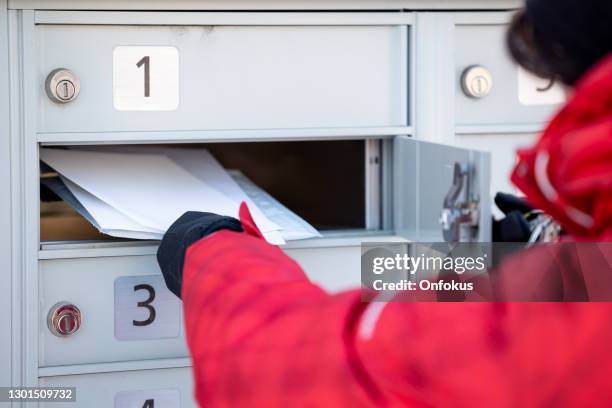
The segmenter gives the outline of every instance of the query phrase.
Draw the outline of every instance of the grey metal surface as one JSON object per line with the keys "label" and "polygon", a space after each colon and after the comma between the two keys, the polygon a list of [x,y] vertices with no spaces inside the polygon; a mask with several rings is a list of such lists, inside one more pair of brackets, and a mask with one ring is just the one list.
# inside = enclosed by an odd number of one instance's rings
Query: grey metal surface
{"label": "grey metal surface", "polygon": [[[417,107],[415,119],[412,123],[414,131],[412,135],[417,139],[472,149],[488,151],[495,165],[491,168],[491,188],[493,193],[499,191],[516,192],[509,181],[510,172],[515,162],[514,155],[516,148],[531,144],[539,131],[545,127],[555,107],[538,106],[528,115],[523,115],[513,109],[518,102],[516,78],[517,67],[505,54],[505,46],[502,34],[498,31],[495,38],[476,38],[474,43],[464,43],[460,51],[454,37],[457,30],[463,27],[483,27],[484,33],[491,29],[497,31],[508,23],[512,13],[502,11],[496,12],[450,12],[416,12],[414,28],[418,39],[415,46],[416,56],[412,59],[416,78],[412,88]],[[463,94],[459,81],[463,66],[490,60],[490,50],[502,59],[493,65],[503,64],[501,73],[493,76],[494,88],[505,82],[502,86],[514,86],[513,102],[501,102],[494,98],[491,108],[483,108],[483,115],[469,106],[487,106],[493,94],[480,100],[471,100]],[[457,62],[460,52],[464,60],[460,67]],[[503,77],[509,71],[512,77]],[[467,106],[470,115],[464,115]],[[475,124],[459,124],[472,122],[480,122]],[[485,124],[480,123],[483,117]]]}
{"label": "grey metal surface", "polygon": [[[63,67],[71,70],[80,78],[81,91],[77,99],[67,104],[56,104],[43,95],[39,103],[38,132],[152,131],[317,128],[405,126],[406,83],[406,26],[260,26],[91,26],[39,25],[36,30],[37,56],[37,75],[41,82],[54,68]],[[177,110],[160,112],[150,111],[118,111],[113,106],[113,51],[118,46],[139,45],[177,47],[179,54],[179,101]],[[258,15],[250,15],[252,22],[257,23]]]}
{"label": "grey metal surface", "polygon": [[10,192],[10,203],[11,229],[9,235],[11,251],[9,256],[11,268],[9,282],[11,297],[11,329],[12,351],[11,377],[13,386],[19,386],[24,383],[23,368],[23,352],[25,348],[22,341],[23,316],[22,309],[22,280],[23,250],[21,238],[22,234],[22,226],[20,222],[21,212],[21,195],[22,187],[20,181],[20,157],[19,142],[21,138],[20,130],[22,125],[20,118],[20,111],[18,107],[21,100],[20,91],[20,79],[19,64],[15,63],[19,54],[16,46],[17,40],[16,30],[18,25],[17,12],[12,10],[8,14],[9,50],[9,86],[8,90],[9,102],[9,133],[7,137],[6,145],[10,153],[10,173],[8,179],[3,181]]}
{"label": "grey metal surface", "polygon": [[[174,338],[151,338],[140,340],[124,341],[117,339],[114,314],[115,308],[119,306],[115,298],[115,282],[116,278],[156,275],[160,274],[155,256],[133,256],[125,257],[61,259],[40,261],[40,321],[38,326],[40,334],[40,358],[39,363],[40,367],[77,364],[165,358],[176,358],[188,356],[183,334]],[[79,331],[66,338],[57,337],[47,328],[46,317],[50,309],[58,302],[70,302],[78,307],[82,314],[82,326]],[[153,302],[152,307],[159,307],[161,314],[163,306]],[[151,329],[145,326],[144,330]]]}
{"label": "grey metal surface", "polygon": [[111,25],[118,26],[123,25],[156,26],[250,26],[329,26],[348,25],[357,26],[402,25],[411,23],[413,14],[408,12],[375,12],[377,13],[330,11],[326,12],[288,11],[258,12],[204,12],[192,11],[188,13],[174,11],[161,13],[150,11],[79,11],[35,10],[35,23],[43,25]]}
{"label": "grey metal surface", "polygon": [[439,0],[435,1],[427,0],[284,0],[156,0],[58,0],[51,2],[47,0],[9,0],[9,7],[14,8],[37,9],[74,9],[97,10],[280,10],[306,10],[311,9],[318,10],[341,9],[383,10],[416,9],[430,10],[435,9],[447,10],[452,9],[470,9],[485,10],[518,8],[524,3],[520,0]]}
{"label": "grey metal surface", "polygon": [[[464,126],[477,125],[519,125],[540,124],[554,112],[560,105],[527,106],[520,103],[518,96],[518,65],[511,60],[506,50],[505,43],[505,36],[507,25],[499,22],[499,17],[493,15],[490,19],[482,18],[474,19],[474,23],[460,22],[456,25],[454,36],[455,58],[455,101],[456,105],[455,118],[456,125]],[[461,76],[465,68],[474,65],[479,65],[489,70],[492,76],[493,85],[490,94],[480,99],[470,98],[461,89]]]}
{"label": "grey metal surface", "polygon": [[412,127],[402,126],[398,127],[330,128],[262,129],[230,130],[182,131],[116,132],[87,132],[37,133],[37,141],[45,145],[85,145],[108,144],[140,144],[145,143],[149,144],[156,143],[160,144],[173,143],[229,142],[246,141],[252,142],[265,141],[290,141],[345,140],[383,138],[389,138],[399,134],[406,134],[411,135],[413,131]]}
{"label": "grey metal surface", "polygon": [[[505,32],[512,13],[503,11],[491,12],[425,12],[415,13],[415,34],[417,38],[412,65],[416,79],[413,88],[417,107],[415,119],[412,124],[417,138],[447,144],[461,145],[461,135],[470,134],[484,135],[483,148],[494,146],[496,135],[533,133],[542,129],[552,114],[558,109],[559,105],[541,105],[525,106],[520,104],[518,96],[518,65],[511,60],[506,51]],[[481,65],[492,71],[493,89],[489,95],[480,99],[469,98],[461,89],[461,75],[466,68],[473,65]]]}
{"label": "grey metal surface", "polygon": [[453,101],[454,75],[452,60],[453,51],[452,46],[453,22],[453,15],[449,13],[424,12],[416,14],[415,23],[415,38],[412,63],[412,69],[414,73],[412,95],[415,100],[415,119],[413,124],[415,131],[413,135],[419,139],[448,144],[452,143],[454,134],[454,105]]}
{"label": "grey metal surface", "polygon": [[[404,26],[374,27],[363,22],[349,33],[382,34],[389,38],[369,45],[390,45],[397,56],[384,62],[386,79],[388,88],[395,92],[395,106],[370,92],[339,98],[351,107],[362,102],[370,111],[358,118],[360,110],[346,111],[341,105],[325,113],[315,104],[306,120],[293,122],[294,129],[282,129],[288,121],[307,113],[290,110],[288,115],[268,115],[265,130],[261,121],[243,122],[244,129],[196,129],[198,111],[187,112],[183,120],[168,121],[133,112],[115,122],[116,112],[107,111],[107,115],[87,116],[100,108],[102,101],[111,97],[112,42],[148,42],[153,31],[156,44],[174,43],[190,33],[167,27],[90,27],[58,25],[63,18],[77,24],[84,14],[74,15],[69,9],[164,9],[237,10],[371,9],[390,10],[401,8],[446,9],[502,9],[520,6],[518,1],[464,0],[429,1],[329,0],[269,0],[141,1],[63,0],[59,1],[9,0],[10,6],[24,11],[11,10],[10,64],[0,66],[0,89],[11,89],[0,97],[0,187],[11,194],[0,195],[0,306],[12,311],[0,319],[0,324],[11,329],[0,332],[0,386],[8,377],[15,384],[36,385],[39,376],[78,372],[78,365],[38,367],[52,343],[47,343],[41,317],[45,316],[39,304],[39,278],[43,296],[55,277],[65,286],[67,296],[84,286],[79,271],[99,282],[105,281],[109,261],[130,274],[152,265],[153,247],[108,246],[98,250],[76,246],[69,249],[39,251],[38,228],[38,142],[61,143],[136,143],[226,140],[246,140],[389,137],[413,133],[405,114],[409,113],[416,138],[448,143],[463,143],[455,134],[480,129],[488,144],[499,133],[525,132],[540,128],[549,110],[537,108],[528,112],[508,108],[494,93],[478,102],[491,102],[490,108],[477,109],[463,101],[458,79],[462,67],[469,62],[491,65],[496,90],[507,96],[511,90],[496,86],[506,81],[509,88],[516,82],[514,67],[503,54],[501,30],[506,13],[415,12],[415,26],[405,12],[392,17],[406,22]],[[482,207],[480,240],[487,241],[490,220],[488,208],[490,163],[487,155],[445,146],[421,144],[402,136],[393,141],[388,138],[383,144],[384,157],[382,181],[383,197],[382,226],[400,234],[413,239],[440,239],[439,212],[452,175],[452,164],[457,158],[475,163]],[[291,244],[286,251],[303,265],[312,278],[334,291],[358,285],[359,239],[342,236],[337,239]],[[50,68],[63,65],[63,57],[84,73],[83,94],[65,107],[50,106],[42,85]],[[90,370],[119,371],[143,368],[143,361],[87,365]],[[270,23],[277,30],[284,17],[278,14],[254,17],[238,12],[237,20]],[[167,359],[159,349],[137,358],[164,358],[158,367],[186,366],[185,359]],[[155,13],[156,23],[201,18],[184,13]],[[6,55],[5,0],[0,0],[0,52]],[[97,378],[110,388],[118,383],[109,377],[81,376],[86,391]],[[46,264],[58,264],[57,275],[46,275]],[[337,128],[342,115],[359,121]],[[71,379],[58,377],[41,382],[58,384]],[[34,12],[32,8],[69,10],[62,12]],[[121,14],[116,23],[126,24],[133,17]],[[313,16],[297,16],[291,22],[297,25]],[[100,45],[111,54],[100,58]],[[327,115],[328,123],[311,124]],[[353,75],[364,67],[351,65]],[[342,30],[356,22],[344,20]],[[35,27],[36,19],[49,25]],[[141,260],[132,264],[124,259],[131,258]],[[73,109],[84,101],[84,110]],[[387,103],[387,115],[379,109]],[[368,13],[355,13],[363,20]],[[244,63],[255,64],[255,56]],[[105,304],[112,301],[106,291]],[[7,103],[10,95],[10,122]],[[101,354],[98,361],[109,360]],[[58,277],[70,274],[74,279]],[[39,261],[44,267],[39,275]],[[87,268],[74,268],[83,263]],[[83,11],[92,18],[97,15]]]}
{"label": "grey metal surface", "polygon": [[[159,268],[153,255],[139,256],[79,257],[68,259],[59,258],[40,261],[40,321],[38,326],[40,334],[40,367],[61,366],[66,365],[117,362],[135,360],[179,358],[188,356],[183,334],[175,338],[154,338],[139,340],[124,341],[117,339],[114,312],[116,305],[114,285],[117,278],[159,275]],[[357,287],[360,281],[360,240],[353,240],[352,244],[319,248],[300,248],[288,249],[287,253],[299,263],[311,279],[332,292]],[[82,326],[79,331],[66,338],[58,337],[48,330],[46,316],[56,303],[65,301],[76,305],[82,312]]]}
{"label": "grey metal surface", "polygon": [[468,163],[474,166],[476,176],[472,185],[481,201],[480,225],[478,241],[486,241],[490,239],[490,199],[488,171],[489,155],[481,152],[416,140],[405,136],[396,137],[394,158],[395,190],[394,212],[396,232],[408,239],[423,242],[443,242],[442,230],[439,221],[443,206],[444,199],[452,183],[454,163]]}
{"label": "grey metal surface", "polygon": [[38,263],[37,259],[39,230],[39,184],[38,147],[35,142],[36,108],[38,97],[44,90],[38,87],[36,81],[27,79],[35,78],[36,57],[34,47],[34,13],[30,9],[10,14],[11,72],[11,156],[14,161],[11,184],[12,188],[14,233],[12,242],[17,248],[13,255],[15,287],[13,292],[17,299],[18,309],[13,320],[19,327],[13,329],[14,345],[20,349],[15,356],[17,361],[13,367],[21,386],[36,386],[38,382],[37,374],[39,334],[38,325]]}
{"label": "grey metal surface", "polygon": [[[10,173],[11,160],[10,151],[9,92],[9,65],[3,62],[0,66],[0,112],[0,192],[0,251],[0,309],[2,313],[0,317],[0,378],[0,386],[10,386],[12,382],[13,349],[12,344],[12,244],[11,236],[12,226],[11,214]],[[8,51],[8,20],[6,0],[0,0],[0,60],[7,61],[9,56]]]}
{"label": "grey metal surface", "polygon": [[[67,386],[76,387],[77,402],[57,402],[41,403],[39,407],[59,408],[57,407],[76,408],[109,407],[115,406],[115,399],[118,393],[146,390],[153,396],[156,390],[178,390],[180,394],[180,407],[185,408],[198,406],[194,400],[192,373],[190,367],[178,368],[155,369],[123,372],[59,376],[41,378],[40,385],[47,387],[56,387]],[[147,398],[144,393],[142,403],[136,406],[142,406]]]}

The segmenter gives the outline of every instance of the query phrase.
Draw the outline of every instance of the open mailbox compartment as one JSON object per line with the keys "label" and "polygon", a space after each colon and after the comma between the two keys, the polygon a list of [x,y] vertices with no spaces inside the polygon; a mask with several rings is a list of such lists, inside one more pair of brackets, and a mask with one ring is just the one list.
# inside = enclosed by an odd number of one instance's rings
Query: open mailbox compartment
{"label": "open mailbox compartment", "polygon": [[[238,170],[259,187],[310,224],[324,236],[349,236],[382,231],[383,193],[383,146],[386,142],[380,139],[358,139],[354,140],[333,140],[211,143],[151,145],[156,148],[173,149],[178,148],[207,149],[226,170]],[[123,242],[128,240],[109,236],[101,233],[67,203],[63,201],[41,183],[40,190],[40,243],[48,249],[56,244],[108,241]],[[40,172],[41,179],[59,176],[41,161]],[[87,150],[106,149],[108,145],[86,146]],[[121,151],[122,146],[113,146],[117,150]],[[53,146],[64,150],[67,146]]]}
{"label": "open mailbox compartment", "polygon": [[[477,223],[467,240],[490,241],[491,206],[489,169],[491,157],[487,153],[445,145],[419,141],[407,136],[375,138],[299,141],[243,141],[239,142],[150,145],[154,147],[208,149],[224,168],[241,172],[259,187],[318,230],[323,238],[398,237],[425,242],[438,242],[445,239],[440,221],[447,197],[455,181],[454,171],[458,164],[471,170],[461,189],[468,192],[469,198],[462,193],[455,198],[457,205],[470,205]],[[64,202],[50,200],[50,193],[41,187],[40,242],[46,250],[58,244],[94,243],[98,241],[127,241],[103,235]],[[46,171],[41,165],[41,177],[54,177],[54,173]],[[87,146],[87,149],[104,149],[109,145],[103,144],[98,146]],[[117,149],[131,145],[116,145]]]}

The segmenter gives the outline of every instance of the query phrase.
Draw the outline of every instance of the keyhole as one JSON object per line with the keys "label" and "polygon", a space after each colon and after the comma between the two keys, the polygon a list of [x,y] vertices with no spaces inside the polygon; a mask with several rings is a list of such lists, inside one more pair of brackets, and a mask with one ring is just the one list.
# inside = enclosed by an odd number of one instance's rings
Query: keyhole
{"label": "keyhole", "polygon": [[61,322],[62,322],[64,332],[66,333],[70,332],[71,325],[69,320],[71,319],[68,317],[64,317],[66,318],[63,318]]}
{"label": "keyhole", "polygon": [[56,97],[63,101],[67,101],[71,100],[74,96],[75,92],[75,88],[73,83],[67,80],[63,80],[57,84],[56,91]]}
{"label": "keyhole", "polygon": [[475,79],[475,90],[478,95],[480,95],[484,93],[486,89],[487,83],[486,79],[484,77],[480,76],[476,78]]}
{"label": "keyhole", "polygon": [[477,91],[479,94],[482,93],[483,87],[483,83],[482,85],[483,79],[481,78],[477,78],[477,83],[476,81],[477,87]]}
{"label": "keyhole", "polygon": [[66,334],[70,334],[73,332],[76,323],[74,317],[69,314],[66,314],[60,318],[58,326],[60,333]]}

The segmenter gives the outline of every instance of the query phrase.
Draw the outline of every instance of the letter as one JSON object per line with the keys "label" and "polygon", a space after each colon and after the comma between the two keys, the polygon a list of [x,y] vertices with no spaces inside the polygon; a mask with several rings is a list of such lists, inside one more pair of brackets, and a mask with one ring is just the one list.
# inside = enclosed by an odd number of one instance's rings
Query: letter
{"label": "letter", "polygon": [[408,257],[408,263],[410,264],[409,269],[411,275],[414,275],[417,271],[415,265],[415,259],[412,257]]}
{"label": "letter", "polygon": [[478,265],[477,269],[481,271],[485,269],[486,267],[484,263],[484,257],[478,257],[476,260],[477,265]]}
{"label": "letter", "polygon": [[462,274],[466,271],[465,266],[464,268],[466,258],[462,257],[456,257],[455,260],[455,266],[454,271],[458,274]]}
{"label": "letter", "polygon": [[396,270],[400,270],[402,269],[401,262],[401,256],[400,254],[396,254],[394,258],[395,266]]}
{"label": "letter", "polygon": [[384,263],[385,268],[387,271],[395,269],[395,263],[393,258],[391,257],[386,257]]}
{"label": "letter", "polygon": [[403,265],[402,269],[408,271],[410,270],[409,261],[410,258],[409,258],[407,254],[403,254],[402,261],[403,261]]}
{"label": "letter", "polygon": [[379,257],[373,259],[373,267],[372,271],[373,273],[378,275],[383,273],[384,272],[384,268],[382,268],[382,264],[383,264],[385,258]]}
{"label": "letter", "polygon": [[445,259],[444,257],[443,268],[445,270],[450,271],[454,270],[454,261],[452,257],[446,257]]}
{"label": "letter", "polygon": [[[441,257],[437,256],[432,256],[434,257],[428,257],[427,260],[427,269],[429,270],[438,271],[442,269],[443,269],[443,260]],[[431,262],[431,267],[430,265]]]}

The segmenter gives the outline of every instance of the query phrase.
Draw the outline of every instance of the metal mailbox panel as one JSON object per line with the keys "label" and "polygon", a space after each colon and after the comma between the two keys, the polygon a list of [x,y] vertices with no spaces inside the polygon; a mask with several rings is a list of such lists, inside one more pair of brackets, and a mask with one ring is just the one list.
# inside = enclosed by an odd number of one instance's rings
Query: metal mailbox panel
{"label": "metal mailbox panel", "polygon": [[[407,125],[407,87],[400,84],[406,84],[407,26],[181,26],[37,25],[37,37],[39,96],[37,128],[39,132],[75,132],[266,129],[395,126]],[[80,80],[80,94],[68,103],[54,103],[45,93],[45,77],[56,68],[68,68]],[[137,101],[127,102],[124,96],[142,92],[142,106]]]}
{"label": "metal mailbox panel", "polygon": [[300,264],[308,276],[314,283],[318,284],[330,292],[335,292],[343,290],[352,289],[360,287],[361,249],[359,244],[348,246],[338,246],[323,248],[300,248],[286,250],[287,254]]}
{"label": "metal mailbox panel", "polygon": [[[505,35],[507,27],[505,24],[460,24],[455,27],[455,75],[456,79],[455,100],[455,109],[456,125],[468,126],[489,125],[513,126],[520,125],[543,125],[561,105],[560,101],[556,103],[549,103],[560,91],[558,85],[547,91],[540,92],[536,89],[543,85],[541,80],[536,82],[535,77],[519,74],[519,67],[510,58],[506,50]],[[481,98],[470,97],[465,94],[461,85],[463,72],[470,66],[482,66],[491,73],[492,86],[489,94]],[[548,81],[544,80],[544,87]]]}
{"label": "metal mailbox panel", "polygon": [[464,182],[460,201],[464,201],[465,188],[469,185],[470,200],[478,209],[474,215],[478,220],[478,228],[471,240],[481,242],[491,242],[490,154],[480,151],[421,141],[409,137],[399,136],[394,141],[394,218],[396,232],[409,239],[422,242],[444,242],[443,229],[440,221],[445,199],[453,183],[454,164],[469,166],[471,170],[471,176],[468,182]]}
{"label": "metal mailbox panel", "polygon": [[[41,367],[62,365],[180,357],[188,355],[182,328],[182,314],[180,302],[168,303],[173,295],[166,289],[154,256],[125,256],[115,257],[44,260],[40,262],[40,344],[39,363]],[[59,302],[68,302],[77,306],[82,314],[82,324],[78,331],[66,337],[58,337],[50,331],[47,321],[48,312]],[[153,293],[156,299],[146,302]],[[130,328],[128,319],[136,321]],[[153,318],[148,324],[140,323]]]}
{"label": "metal mailbox panel", "polygon": [[140,408],[144,406],[155,407],[184,408],[197,406],[193,394],[192,375],[190,367],[176,368],[91,374],[61,376],[40,378],[39,383],[40,387],[76,387],[76,402],[52,402],[40,403],[38,407],[70,407],[74,408],[111,407],[119,408],[132,407]]}
{"label": "metal mailbox panel", "polygon": [[[111,362],[185,357],[189,354],[184,340],[181,304],[165,287],[154,255],[143,256],[92,257],[40,260],[40,341],[39,365],[43,367],[76,364]],[[301,264],[311,279],[332,292],[358,286],[360,281],[359,244],[349,246],[289,249],[286,253]],[[65,337],[59,337],[52,333],[48,326],[48,313],[59,302],[68,302],[77,306],[82,315],[82,323],[78,331]]]}

